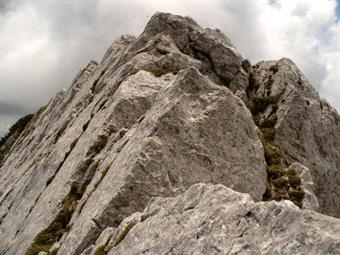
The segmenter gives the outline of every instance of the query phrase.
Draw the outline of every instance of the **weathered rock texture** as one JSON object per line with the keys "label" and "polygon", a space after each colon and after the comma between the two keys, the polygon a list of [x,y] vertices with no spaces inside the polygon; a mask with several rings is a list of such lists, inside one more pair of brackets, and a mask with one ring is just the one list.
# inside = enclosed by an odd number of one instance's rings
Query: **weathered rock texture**
{"label": "weathered rock texture", "polygon": [[[318,96],[305,80],[299,82],[300,73],[289,60],[279,60],[275,80],[269,92],[280,96],[281,101],[275,108],[276,120],[267,133],[261,126],[271,113],[273,105],[267,103],[258,111],[255,99],[269,87],[261,75],[271,72],[271,64],[265,62],[252,67],[236,50],[228,38],[218,30],[204,29],[190,18],[157,12],[151,19],[140,37],[124,36],[113,42],[100,63],[92,61],[76,77],[67,91],[62,91],[35,115],[20,134],[16,134],[0,163],[0,254],[36,254],[43,252],[54,254],[96,254],[111,246],[113,252],[130,239],[125,239],[128,229],[142,225],[140,235],[147,237],[150,230],[144,230],[142,211],[153,197],[173,197],[181,194],[196,183],[213,183],[219,186],[194,186],[185,196],[198,192],[192,203],[211,203],[211,208],[203,206],[199,213],[202,219],[212,216],[215,201],[217,209],[225,201],[223,196],[236,198],[233,211],[239,206],[241,210],[255,206],[273,223],[276,215],[271,215],[270,208],[281,208],[290,215],[308,215],[291,204],[265,203],[253,203],[266,198],[291,200],[302,208],[316,209],[319,202],[321,212],[339,216],[338,184],[339,154],[339,116],[324,102],[320,103]],[[337,220],[314,214],[310,224],[296,220],[300,227],[308,230],[319,227],[331,235],[337,233],[328,229],[329,221],[338,224]],[[335,249],[331,237],[321,239],[317,231],[313,240],[327,242],[314,250],[320,253],[328,247]],[[257,228],[249,221],[246,228],[253,233],[258,229],[268,236],[275,228],[273,224]],[[264,249],[264,239],[259,239],[243,251]],[[195,243],[188,241],[177,253],[193,252]],[[230,228],[243,219],[235,215],[229,217]],[[292,228],[279,234],[287,239],[298,230]],[[113,254],[134,254],[132,246]],[[211,247],[221,240],[216,234],[210,236],[206,242],[213,239]],[[165,223],[158,230],[169,229],[168,236],[172,235],[170,223]],[[211,202],[201,196],[206,190],[211,190]],[[308,97],[308,111],[299,102]],[[297,233],[302,239],[310,237],[300,229]],[[138,247],[153,245],[146,238]],[[269,251],[285,249],[280,243]],[[302,130],[294,127],[302,121],[305,125]],[[159,206],[154,202],[146,211]],[[225,247],[233,242],[231,234]],[[268,148],[275,152],[269,159]],[[307,243],[305,251],[314,251]],[[163,254],[154,250],[148,254]],[[285,85],[285,81],[293,82],[291,86]],[[176,199],[165,199],[165,204]],[[182,233],[189,238],[191,232]],[[235,191],[251,194],[246,196]],[[218,193],[212,197],[213,189]],[[194,222],[193,230],[198,229]],[[279,189],[277,179],[281,180]]]}
{"label": "weathered rock texture", "polygon": [[318,254],[340,254],[340,220],[319,214],[313,211],[301,210],[290,201],[278,202],[254,202],[249,195],[236,192],[222,185],[196,184],[183,194],[173,198],[159,198],[153,199],[141,215],[134,214],[135,222],[131,220],[123,223],[118,229],[125,229],[124,238],[119,238],[119,242],[111,242],[118,239],[121,232],[116,230],[105,248],[109,255],[124,254],[224,254]]}
{"label": "weathered rock texture", "polygon": [[288,169],[292,169],[296,171],[299,176],[301,180],[301,185],[303,188],[305,195],[302,202],[303,202],[303,208],[306,209],[317,211],[319,210],[319,204],[314,192],[315,185],[314,185],[312,176],[311,175],[310,171],[311,170],[299,163],[294,163],[290,165]]}

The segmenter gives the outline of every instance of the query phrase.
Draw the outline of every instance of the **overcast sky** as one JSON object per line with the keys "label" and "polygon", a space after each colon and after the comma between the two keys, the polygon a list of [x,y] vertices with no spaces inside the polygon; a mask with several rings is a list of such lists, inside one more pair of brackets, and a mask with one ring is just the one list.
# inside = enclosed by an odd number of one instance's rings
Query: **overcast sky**
{"label": "overcast sky", "polygon": [[219,28],[230,38],[243,56],[253,62],[288,57],[294,60],[320,94],[340,110],[340,8],[335,0],[265,0],[183,1],[116,1],[100,0],[96,1],[84,0],[0,0],[0,131],[4,129],[19,116],[35,110],[40,106],[47,103],[52,96],[61,88],[67,88],[78,71],[92,59],[100,60],[112,41],[122,34],[139,35],[150,17],[157,11],[164,11],[191,16],[203,27]]}

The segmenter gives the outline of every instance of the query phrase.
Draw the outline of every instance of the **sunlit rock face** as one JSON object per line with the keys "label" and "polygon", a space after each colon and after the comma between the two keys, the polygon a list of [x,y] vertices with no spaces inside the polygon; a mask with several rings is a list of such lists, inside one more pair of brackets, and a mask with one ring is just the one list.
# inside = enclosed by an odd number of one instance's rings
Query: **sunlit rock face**
{"label": "sunlit rock face", "polygon": [[[157,12],[150,20],[140,37],[123,36],[113,42],[100,62],[92,61],[77,74],[68,90],[59,92],[50,102],[6,138],[0,152],[0,254],[94,254],[224,254],[228,253],[253,254],[323,254],[337,254],[339,245],[339,221],[305,209],[312,209],[335,217],[340,217],[339,182],[339,116],[328,103],[322,101],[293,63],[287,59],[259,63],[253,66],[239,54],[229,39],[219,30],[200,27],[192,18]],[[276,225],[279,224],[279,236],[271,237]],[[276,203],[268,200],[285,200]]]}

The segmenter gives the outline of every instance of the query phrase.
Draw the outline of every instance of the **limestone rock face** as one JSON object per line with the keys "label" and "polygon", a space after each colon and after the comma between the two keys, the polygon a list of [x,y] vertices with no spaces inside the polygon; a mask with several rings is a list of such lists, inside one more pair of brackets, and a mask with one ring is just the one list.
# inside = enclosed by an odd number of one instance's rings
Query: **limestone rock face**
{"label": "limestone rock face", "polygon": [[0,186],[0,254],[34,254],[38,251],[58,250],[58,254],[79,254],[90,251],[101,232],[108,227],[118,227],[124,218],[137,211],[142,211],[153,196],[167,197],[181,193],[197,182],[221,183],[238,191],[250,193],[255,200],[261,200],[265,189],[266,171],[263,149],[250,113],[242,101],[223,85],[230,82],[241,67],[242,58],[225,36],[219,30],[203,29],[190,19],[158,12],[150,21],[141,37],[124,36],[115,41],[105,54],[100,64],[92,61],[77,76],[68,90],[60,92],[34,119],[13,146],[1,169]]}
{"label": "limestone rock face", "polygon": [[[125,134],[121,142],[114,144],[103,161],[110,159],[105,177],[87,200],[78,218],[74,218],[73,224],[60,249],[61,254],[68,254],[80,252],[88,245],[88,239],[92,240],[103,227],[116,226],[128,215],[143,208],[152,196],[170,196],[184,191],[193,184],[197,182],[203,182],[222,183],[235,189],[253,194],[254,198],[260,199],[264,191],[266,178],[265,165],[262,149],[249,113],[241,101],[225,88],[216,85],[200,74],[193,68],[180,72],[173,81],[161,89],[149,111]],[[236,126],[244,126],[241,130]],[[218,123],[218,127],[211,124]],[[88,187],[93,188],[91,182]],[[93,223],[92,218],[98,223]]]}
{"label": "limestone rock face", "polygon": [[[339,246],[335,237],[339,233],[338,225],[330,229],[330,224],[337,225],[338,220],[307,211],[302,211],[291,203],[261,202],[268,188],[268,168],[281,169],[277,166],[269,166],[261,123],[272,116],[275,107],[275,142],[285,149],[280,163],[288,172],[291,164],[295,186],[286,185],[287,193],[293,188],[304,196],[301,207],[316,210],[319,202],[321,212],[338,216],[339,166],[339,115],[327,104],[321,100],[291,61],[285,59],[275,62],[263,62],[253,66],[239,54],[229,39],[218,30],[201,28],[192,18],[157,12],[150,20],[140,37],[122,36],[113,42],[100,62],[91,61],[74,79],[69,89],[60,91],[46,106],[41,108],[7,145],[4,156],[0,158],[0,254],[9,255],[20,254],[96,255],[106,251],[115,254],[139,254],[149,248],[149,254],[222,254],[228,251],[258,254],[274,254],[282,249],[284,254],[321,254],[325,251],[336,252]],[[283,99],[274,107],[273,98],[255,113],[248,102],[264,94],[268,97],[279,95],[275,99]],[[270,73],[274,83],[266,84]],[[319,246],[313,248],[309,244],[313,242]],[[277,231],[277,238],[270,235]]]}
{"label": "limestone rock face", "polygon": [[142,222],[134,224],[130,229],[126,229],[126,234],[115,246],[107,248],[109,255],[124,254],[248,254],[336,254],[340,254],[340,220],[319,214],[313,211],[301,210],[289,201],[279,202],[254,202],[249,195],[236,192],[222,185],[196,184],[183,194],[172,198],[156,198],[151,201],[140,217]]}
{"label": "limestone rock face", "polygon": [[320,205],[320,212],[333,216],[340,217],[340,176],[339,172],[340,166],[340,118],[336,110],[325,101],[319,98],[318,94],[291,60],[283,58],[278,61],[272,61],[260,62],[253,67],[252,80],[252,87],[247,91],[256,91],[252,97],[256,96],[263,104],[260,110],[260,118],[275,121],[275,142],[279,144],[284,152],[284,163],[287,167],[294,162],[298,162],[310,169],[312,180],[314,183],[316,196]]}

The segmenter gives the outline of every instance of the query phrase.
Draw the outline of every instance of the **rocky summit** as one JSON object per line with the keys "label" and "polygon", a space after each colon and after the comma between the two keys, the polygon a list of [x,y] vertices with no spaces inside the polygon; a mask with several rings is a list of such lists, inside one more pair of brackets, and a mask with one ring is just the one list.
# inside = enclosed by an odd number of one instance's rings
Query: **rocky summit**
{"label": "rocky summit", "polygon": [[340,117],[334,108],[321,98],[294,63],[286,57],[276,61],[262,61],[254,65],[240,55],[231,42],[220,30],[200,27],[193,19],[165,13],[157,13],[150,19],[140,37],[122,36],[109,47],[100,63],[92,61],[78,73],[68,89],[59,93],[36,113],[20,119],[0,142],[0,255],[42,255],[167,254],[340,254]]}

